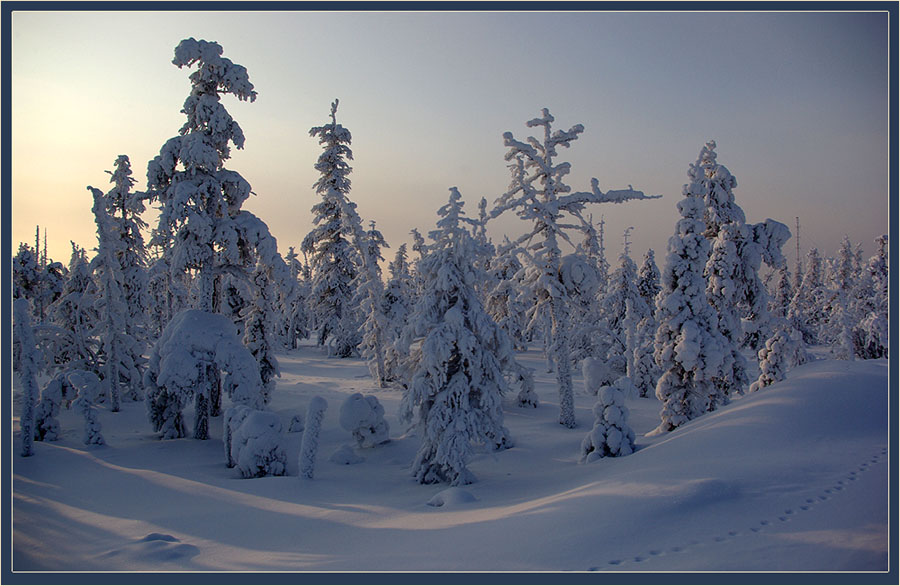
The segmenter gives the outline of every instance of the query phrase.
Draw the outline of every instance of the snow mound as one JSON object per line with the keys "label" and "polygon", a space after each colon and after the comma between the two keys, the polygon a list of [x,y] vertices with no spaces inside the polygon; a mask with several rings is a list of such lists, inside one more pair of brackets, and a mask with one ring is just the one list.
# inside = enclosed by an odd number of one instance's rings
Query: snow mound
{"label": "snow mound", "polygon": [[333,463],[341,465],[349,465],[358,464],[364,462],[365,458],[356,454],[350,445],[343,445],[330,456],[329,460]]}
{"label": "snow mound", "polygon": [[474,502],[478,500],[475,496],[468,491],[457,487],[451,487],[440,492],[433,496],[426,504],[433,507],[454,506]]}
{"label": "snow mound", "polygon": [[117,558],[131,561],[135,563],[145,564],[149,562],[158,563],[182,563],[200,554],[200,549],[194,545],[183,543],[171,535],[159,533],[151,533],[146,536],[121,548],[110,551],[100,556],[106,558]]}

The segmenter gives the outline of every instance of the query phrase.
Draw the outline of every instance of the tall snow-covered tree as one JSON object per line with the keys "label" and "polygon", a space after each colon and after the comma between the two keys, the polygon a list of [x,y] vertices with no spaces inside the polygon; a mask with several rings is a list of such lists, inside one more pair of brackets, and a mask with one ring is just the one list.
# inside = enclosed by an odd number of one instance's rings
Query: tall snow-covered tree
{"label": "tall snow-covered tree", "polygon": [[690,182],[683,187],[684,198],[678,203],[679,219],[673,236],[668,243],[668,252],[661,280],[662,289],[657,299],[657,317],[659,324],[655,339],[655,358],[658,366],[663,371],[656,388],[656,395],[663,403],[660,425],[651,433],[657,434],[668,432],[706,412],[712,396],[716,393],[714,379],[722,374],[724,360],[729,353],[729,344],[719,330],[717,317],[713,306],[707,301],[704,271],[709,256],[710,244],[704,234],[706,227],[703,218],[705,207],[702,197],[706,192],[702,162],[698,161],[690,167],[688,174]]}
{"label": "tall snow-covered tree", "polygon": [[35,433],[35,409],[38,399],[39,390],[36,379],[39,368],[39,358],[31,325],[30,307],[27,299],[21,298],[16,300],[13,305],[14,313],[14,338],[18,343],[19,349],[19,376],[23,395],[22,410],[20,418],[21,438],[20,456],[27,457],[33,455],[33,444]]}
{"label": "tall snow-covered tree", "polygon": [[829,277],[831,288],[828,305],[830,309],[827,319],[826,341],[831,344],[833,353],[836,357],[851,360],[855,357],[853,343],[853,330],[856,320],[851,303],[851,292],[855,286],[858,273],[854,266],[854,253],[849,238],[845,236],[831,269]]}
{"label": "tall snow-covered tree", "polygon": [[497,248],[497,256],[492,260],[490,269],[492,276],[493,288],[489,291],[485,301],[485,309],[495,322],[503,328],[510,337],[517,350],[527,350],[527,341],[524,330],[523,316],[526,308],[525,303],[519,298],[519,280],[523,266],[518,258],[517,249],[507,240]]}
{"label": "tall snow-covered tree", "polygon": [[303,240],[302,249],[309,255],[313,274],[309,302],[318,345],[328,348],[330,356],[348,357],[356,353],[360,340],[360,323],[353,306],[353,281],[357,276],[360,263],[358,251],[353,247],[344,217],[347,208],[350,185],[349,175],[352,170],[347,161],[353,158],[350,147],[351,137],[350,131],[336,122],[337,99],[331,106],[331,123],[310,129],[310,135],[317,138],[323,150],[315,166],[320,175],[313,187],[323,199],[312,208],[315,226]]}
{"label": "tall snow-covered tree", "polygon": [[513,243],[517,246],[527,242],[533,251],[524,286],[532,291],[535,301],[529,317],[532,322],[549,320],[551,341],[549,353],[556,367],[560,406],[559,422],[566,427],[575,427],[575,421],[570,359],[570,304],[559,277],[562,254],[560,247],[563,241],[575,247],[566,230],[579,229],[578,225],[568,224],[565,220],[566,214],[584,222],[581,214],[586,204],[653,198],[631,188],[602,193],[597,179],[592,179],[590,192],[572,192],[564,180],[571,169],[570,163],[555,163],[558,147],[568,147],[585,130],[579,123],[566,131],[552,129],[553,117],[545,107],[541,116],[526,123],[529,128],[541,127],[544,132],[543,139],[529,137],[526,142],[516,140],[510,131],[504,134],[504,145],[509,149],[504,159],[511,162],[512,180],[508,191],[498,199],[490,217],[496,217],[511,209],[532,228]]}
{"label": "tall snow-covered tree", "polygon": [[[366,234],[358,234],[355,239],[360,250],[363,263],[355,284],[356,293],[354,300],[362,322],[362,339],[360,345],[360,353],[367,360],[370,372],[377,385],[383,388],[387,386],[388,376],[385,365],[386,351],[386,339],[388,335],[389,323],[384,304],[384,289],[379,262],[384,260],[380,250],[387,245],[380,231],[376,230],[374,220]],[[354,210],[345,216],[349,219],[359,217]]]}
{"label": "tall snow-covered tree", "polygon": [[[626,375],[629,369],[633,371],[633,363],[634,351],[637,345],[636,329],[641,320],[649,316],[651,312],[638,288],[638,268],[630,257],[626,237],[626,245],[619,259],[619,265],[610,277],[607,291],[602,303],[602,319],[609,333],[610,342],[606,356],[601,356],[615,372],[615,378]],[[631,307],[631,319],[627,321],[629,303]]]}
{"label": "tall snow-covered tree", "polygon": [[638,280],[637,287],[638,291],[650,310],[654,311],[656,297],[661,289],[660,282],[660,272],[655,261],[655,254],[653,249],[648,249],[644,256],[641,266],[638,271]]}
{"label": "tall snow-covered tree", "polygon": [[98,242],[97,253],[91,263],[99,284],[99,297],[96,304],[100,317],[101,345],[104,362],[104,393],[110,404],[111,411],[119,412],[123,386],[129,389],[136,399],[140,395],[140,377],[139,366],[140,353],[137,349],[138,342],[126,331],[129,315],[122,286],[123,276],[119,259],[123,253],[123,245],[115,220],[108,215],[108,206],[106,197],[101,190],[89,186],[94,202],[92,209],[97,227]]}
{"label": "tall snow-covered tree", "polygon": [[306,309],[306,301],[309,292],[307,279],[303,278],[303,267],[293,247],[289,247],[289,251],[285,258],[290,277],[281,283],[279,296],[282,316],[282,322],[280,328],[280,335],[285,349],[297,349],[298,339],[303,339],[309,336],[308,323],[309,325],[308,313]]}
{"label": "tall snow-covered tree", "polygon": [[135,180],[131,177],[132,173],[130,161],[128,155],[120,155],[116,158],[114,171],[108,171],[113,188],[106,194],[107,212],[117,226],[120,242],[118,258],[122,275],[123,298],[127,308],[129,318],[126,324],[127,333],[137,341],[144,342],[150,337],[146,331],[146,316],[149,310],[147,265],[148,257],[142,231],[148,225],[139,217],[145,210],[143,194],[133,191]]}
{"label": "tall snow-covered tree", "polygon": [[507,387],[503,373],[505,364],[514,360],[511,343],[503,330],[486,314],[474,288],[476,275],[469,261],[476,255],[477,244],[465,227],[473,221],[463,216],[461,196],[455,187],[450,189],[450,200],[438,212],[437,228],[428,234],[433,242],[419,264],[425,287],[399,342],[400,353],[409,355],[409,381],[401,402],[401,419],[414,423],[422,441],[411,472],[420,483],[448,482],[452,485],[467,484],[476,480],[466,465],[476,443],[495,449],[509,445],[508,432],[503,426],[501,398]]}
{"label": "tall snow-covered tree", "polygon": [[221,103],[223,95],[232,95],[242,101],[255,101],[257,94],[244,67],[222,56],[223,49],[218,43],[190,38],[181,41],[175,49],[173,64],[180,68],[198,66],[189,76],[192,88],[182,110],[187,118],[178,135],[166,142],[158,155],[148,165],[148,194],[162,204],[154,242],[169,253],[172,273],[179,274],[189,271],[196,274],[198,289],[196,307],[203,311],[214,311],[216,307],[216,279],[236,267],[244,268],[247,263],[248,249],[242,238],[242,216],[249,215],[240,208],[251,193],[250,185],[239,173],[224,168],[232,147],[243,149],[245,139],[243,131]]}

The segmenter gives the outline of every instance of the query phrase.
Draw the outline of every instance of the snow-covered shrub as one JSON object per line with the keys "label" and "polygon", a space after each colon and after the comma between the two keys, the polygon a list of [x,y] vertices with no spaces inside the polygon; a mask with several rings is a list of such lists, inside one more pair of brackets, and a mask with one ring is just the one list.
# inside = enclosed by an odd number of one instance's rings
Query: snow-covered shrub
{"label": "snow-covered shrub", "polygon": [[287,458],[282,443],[282,424],[277,414],[271,412],[248,409],[239,425],[235,429],[232,421],[231,459],[243,478],[255,478],[269,475],[278,476],[285,474]]}
{"label": "snow-covered shrub", "polygon": [[582,363],[582,372],[585,390],[588,395],[596,395],[601,387],[612,384],[613,371],[607,365],[606,360],[594,357],[586,357]]}
{"label": "snow-covered shrub", "polygon": [[59,437],[59,423],[57,419],[62,403],[65,398],[63,379],[65,375],[58,375],[47,383],[41,392],[40,402],[36,406],[34,419],[35,435],[34,439],[38,441],[56,441]]}
{"label": "snow-covered shrub", "polygon": [[765,347],[759,350],[758,355],[760,362],[760,374],[757,380],[750,385],[750,392],[754,392],[777,382],[785,379],[788,366],[788,351],[792,341],[790,337],[783,329],[779,329],[773,336],[766,341]]}
{"label": "snow-covered shrub", "polygon": [[209,436],[207,424],[210,406],[208,381],[221,370],[227,373],[222,384],[234,404],[242,404],[254,409],[262,408],[264,404],[258,365],[252,354],[241,343],[236,334],[234,324],[226,317],[198,310],[185,310],[173,317],[152,349],[147,370],[144,378],[148,415],[155,431],[160,432],[164,440],[186,436],[186,429],[181,412],[191,399],[195,399],[196,411],[194,433],[195,439],[205,439]]}
{"label": "snow-covered shrub", "polygon": [[300,415],[294,415],[291,420],[288,429],[288,433],[303,433],[305,425],[304,420],[304,416]]}
{"label": "snow-covered shrub", "polygon": [[389,426],[384,417],[384,409],[376,397],[372,395],[364,396],[360,393],[353,393],[343,402],[340,408],[340,424],[342,428],[352,434],[359,447],[372,447],[389,441]]}
{"label": "snow-covered shrub", "polygon": [[594,426],[582,442],[580,459],[582,463],[591,462],[603,457],[610,456],[614,457],[630,455],[635,449],[634,443],[635,435],[628,422],[629,411],[625,405],[626,396],[634,389],[629,377],[622,377],[611,386],[604,386],[599,389],[598,395],[599,399],[592,408],[595,418]]}
{"label": "snow-covered shrub", "polygon": [[327,408],[327,401],[319,396],[314,396],[308,405],[305,426],[301,442],[299,457],[299,473],[302,478],[313,479],[319,441],[319,435],[324,414]]}
{"label": "snow-covered shrub", "polygon": [[94,406],[102,391],[101,381],[93,372],[80,370],[67,373],[65,380],[68,385],[77,392],[77,397],[72,403],[72,407],[82,414],[85,426],[83,436],[83,442],[87,445],[106,445],[101,432],[101,426]]}
{"label": "snow-covered shrub", "polygon": [[33,444],[35,433],[35,408],[39,391],[36,380],[38,368],[38,356],[35,344],[30,315],[31,311],[29,302],[25,297],[14,300],[14,332],[13,337],[18,341],[20,350],[19,365],[19,374],[23,395],[23,405],[20,419],[21,435],[21,456],[26,457],[33,455]]}

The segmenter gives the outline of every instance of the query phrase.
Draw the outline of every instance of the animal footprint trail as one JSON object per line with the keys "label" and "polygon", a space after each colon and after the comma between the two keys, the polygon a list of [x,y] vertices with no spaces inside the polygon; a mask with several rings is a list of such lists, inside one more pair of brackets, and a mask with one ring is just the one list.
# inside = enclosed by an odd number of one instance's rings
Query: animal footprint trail
{"label": "animal footprint trail", "polygon": [[[858,465],[857,470],[850,471],[844,479],[835,481],[832,486],[822,489],[822,494],[804,499],[802,504],[784,509],[783,514],[776,516],[778,522],[783,523],[789,522],[795,515],[812,510],[815,505],[823,504],[851,485],[846,482],[858,480],[860,473],[870,470],[872,465],[880,463],[882,456],[887,454],[887,448],[881,450],[880,454],[873,455],[869,460]],[[639,554],[629,558],[617,558],[607,561],[607,569],[618,569],[629,562],[636,563],[642,563],[653,557],[665,556],[667,554],[677,554],[686,553],[691,547],[704,544],[699,540],[691,540],[686,544],[648,550],[646,554]],[[720,535],[711,538],[709,544],[719,544],[728,542],[737,537],[756,535],[762,533],[773,524],[769,519],[761,519],[758,524],[749,528],[749,533],[744,534],[735,530],[728,531],[727,536]],[[588,571],[601,571],[605,568],[593,566]]]}

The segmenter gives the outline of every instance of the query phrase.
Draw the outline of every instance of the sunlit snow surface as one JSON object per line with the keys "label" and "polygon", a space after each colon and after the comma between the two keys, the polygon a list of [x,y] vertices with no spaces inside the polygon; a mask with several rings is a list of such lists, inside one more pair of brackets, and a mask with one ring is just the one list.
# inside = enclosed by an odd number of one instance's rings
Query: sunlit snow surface
{"label": "sunlit snow surface", "polygon": [[[637,453],[579,465],[579,444],[592,427],[594,398],[576,390],[577,429],[559,426],[554,376],[535,350],[523,355],[526,365],[536,368],[536,389],[543,404],[537,409],[515,407],[513,395],[505,399],[505,422],[516,440],[515,448],[497,453],[478,453],[469,466],[479,482],[465,487],[465,494],[446,492],[448,485],[418,485],[408,474],[418,443],[396,419],[401,391],[376,389],[362,360],[327,359],[315,348],[305,347],[279,357],[282,370],[271,404],[286,428],[316,394],[337,406],[352,393],[374,394],[384,406],[392,441],[372,448],[354,448],[365,460],[350,467],[327,458],[354,438],[339,425],[339,408],[326,411],[314,481],[298,478],[299,433],[284,433],[288,476],[245,479],[224,464],[221,417],[211,421],[211,440],[158,440],[152,432],[142,403],[124,403],[120,414],[99,408],[107,446],[84,447],[77,412],[62,410],[60,442],[36,442],[33,458],[13,457],[13,570],[76,570],[475,571],[886,571],[888,556],[888,361],[819,361],[796,368],[781,382],[660,437],[643,437],[658,424],[659,401],[629,397],[630,423],[636,433]],[[13,411],[17,419],[20,407],[17,387]]]}

